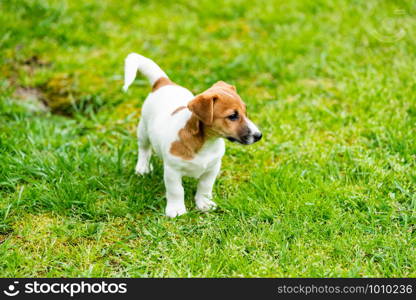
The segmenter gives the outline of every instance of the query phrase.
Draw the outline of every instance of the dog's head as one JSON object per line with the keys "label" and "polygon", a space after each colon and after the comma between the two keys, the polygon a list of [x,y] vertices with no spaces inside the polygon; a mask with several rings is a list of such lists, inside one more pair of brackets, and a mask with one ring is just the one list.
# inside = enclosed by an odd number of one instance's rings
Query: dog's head
{"label": "dog's head", "polygon": [[193,112],[206,127],[211,131],[234,142],[238,142],[246,145],[254,143],[260,140],[262,135],[258,128],[248,118],[246,112],[246,106],[238,94],[235,87],[222,81],[219,81],[206,91],[196,96],[188,105],[188,109]]}

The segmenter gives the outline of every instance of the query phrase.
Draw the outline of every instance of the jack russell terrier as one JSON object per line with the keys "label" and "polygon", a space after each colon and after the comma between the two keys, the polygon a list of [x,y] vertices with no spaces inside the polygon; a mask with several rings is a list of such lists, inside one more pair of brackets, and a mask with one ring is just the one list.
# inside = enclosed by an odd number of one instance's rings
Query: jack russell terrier
{"label": "jack russell terrier", "polygon": [[135,53],[130,53],[125,60],[125,74],[123,90],[126,91],[135,78],[137,70],[147,77],[152,87],[152,91],[145,100],[142,109],[142,116],[137,129],[138,139],[138,160],[135,170],[137,174],[143,175],[153,170],[150,161],[152,149],[163,159],[167,204],[165,212],[168,217],[175,217],[186,213],[182,183],[182,176],[189,176],[199,180],[195,197],[196,207],[203,212],[215,209],[216,204],[211,200],[213,185],[220,169],[222,157],[225,151],[225,144],[223,138],[246,145],[254,143],[260,140],[262,136],[261,131],[246,117],[246,106],[238,94],[235,87],[224,82],[220,81],[199,95],[195,96],[187,89],[172,82],[161,68],[150,59]]}

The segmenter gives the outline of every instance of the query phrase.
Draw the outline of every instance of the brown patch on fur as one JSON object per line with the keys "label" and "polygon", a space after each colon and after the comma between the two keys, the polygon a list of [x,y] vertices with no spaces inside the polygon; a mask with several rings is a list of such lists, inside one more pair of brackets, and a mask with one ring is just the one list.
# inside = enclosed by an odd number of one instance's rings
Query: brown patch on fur
{"label": "brown patch on fur", "polygon": [[158,89],[164,86],[169,85],[174,85],[174,84],[169,78],[165,77],[161,77],[153,84],[152,88],[152,92],[154,92]]}
{"label": "brown patch on fur", "polygon": [[170,153],[176,156],[178,156],[186,160],[191,160],[194,156],[202,147],[205,141],[206,137],[204,133],[204,127],[202,123],[196,115],[192,114],[190,119],[187,122],[184,128],[179,131],[179,139],[171,144]]}
{"label": "brown patch on fur", "polygon": [[179,107],[172,112],[171,114],[172,116],[178,112],[188,107],[184,106],[181,106]]}

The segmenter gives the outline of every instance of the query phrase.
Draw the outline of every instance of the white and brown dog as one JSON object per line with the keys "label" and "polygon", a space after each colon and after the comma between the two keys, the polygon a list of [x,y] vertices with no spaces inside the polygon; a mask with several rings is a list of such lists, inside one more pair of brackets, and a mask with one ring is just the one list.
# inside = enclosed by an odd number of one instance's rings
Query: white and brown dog
{"label": "white and brown dog", "polygon": [[223,138],[243,144],[251,144],[261,139],[262,135],[258,128],[246,117],[246,107],[233,86],[221,81],[199,95],[195,96],[187,89],[172,82],[161,68],[154,61],[135,53],[130,53],[125,60],[125,80],[123,89],[126,91],[135,78],[137,70],[147,77],[153,88],[151,93],[147,97],[142,108],[142,116],[137,129],[138,139],[138,161],[136,167],[136,173],[142,175],[151,171],[150,160],[152,149],[163,159],[167,204],[165,212],[167,216],[174,217],[184,214],[186,210],[184,199],[184,190],[182,186],[182,176],[188,176],[199,179],[195,200],[197,208],[202,211],[207,211],[215,208],[216,204],[211,200],[213,184],[220,169],[222,157],[225,151],[225,144]]}

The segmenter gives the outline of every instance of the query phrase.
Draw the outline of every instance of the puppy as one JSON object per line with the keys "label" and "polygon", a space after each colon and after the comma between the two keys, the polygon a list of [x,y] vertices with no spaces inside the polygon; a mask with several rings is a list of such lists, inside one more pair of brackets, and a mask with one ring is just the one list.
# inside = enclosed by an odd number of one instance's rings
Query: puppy
{"label": "puppy", "polygon": [[199,95],[195,96],[187,89],[172,82],[161,68],[150,59],[135,53],[130,53],[125,60],[125,74],[123,90],[126,91],[134,80],[138,69],[149,80],[153,91],[147,96],[142,108],[141,118],[137,129],[138,139],[138,160],[135,170],[137,174],[143,175],[151,171],[150,159],[153,151],[163,159],[164,175],[167,203],[165,212],[168,217],[177,217],[187,212],[184,202],[184,190],[182,186],[182,176],[189,176],[199,180],[195,197],[196,207],[202,211],[208,211],[215,208],[216,204],[211,200],[213,185],[220,169],[222,157],[225,151],[225,144],[223,138],[246,145],[255,143],[261,139],[262,135],[258,128],[246,116],[246,106],[238,94],[235,87],[224,82],[220,81]]}

